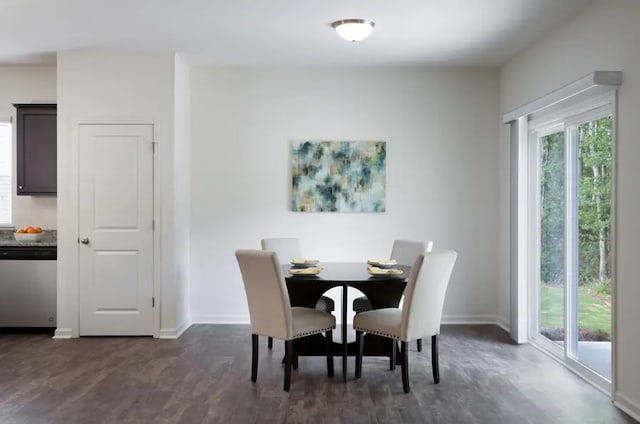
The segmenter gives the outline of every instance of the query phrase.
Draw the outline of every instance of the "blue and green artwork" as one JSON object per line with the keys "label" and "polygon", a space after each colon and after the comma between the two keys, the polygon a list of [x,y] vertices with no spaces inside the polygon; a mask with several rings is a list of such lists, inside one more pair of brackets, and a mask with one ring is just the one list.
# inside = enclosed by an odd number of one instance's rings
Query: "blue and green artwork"
{"label": "blue and green artwork", "polygon": [[292,146],[292,211],[303,212],[385,212],[386,150],[386,142],[380,141],[293,141]]}

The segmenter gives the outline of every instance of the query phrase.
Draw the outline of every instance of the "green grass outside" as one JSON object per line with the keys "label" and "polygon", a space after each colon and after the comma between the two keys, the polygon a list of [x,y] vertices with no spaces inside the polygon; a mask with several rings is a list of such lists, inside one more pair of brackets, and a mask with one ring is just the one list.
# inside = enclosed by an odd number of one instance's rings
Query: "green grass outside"
{"label": "green grass outside", "polygon": [[[579,327],[585,329],[598,330],[611,334],[611,315],[610,296],[594,296],[589,293],[587,289],[581,287],[578,291],[578,315]],[[541,308],[541,328],[564,328],[564,287],[558,287],[546,285],[542,285],[540,294]]]}

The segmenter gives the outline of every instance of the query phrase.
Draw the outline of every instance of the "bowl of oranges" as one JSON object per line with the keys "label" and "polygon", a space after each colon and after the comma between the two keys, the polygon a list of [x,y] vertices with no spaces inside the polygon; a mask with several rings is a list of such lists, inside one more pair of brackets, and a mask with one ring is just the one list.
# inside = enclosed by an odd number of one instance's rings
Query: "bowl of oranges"
{"label": "bowl of oranges", "polygon": [[40,227],[36,227],[28,226],[29,227],[19,228],[14,233],[15,240],[19,242],[40,242],[45,232]]}

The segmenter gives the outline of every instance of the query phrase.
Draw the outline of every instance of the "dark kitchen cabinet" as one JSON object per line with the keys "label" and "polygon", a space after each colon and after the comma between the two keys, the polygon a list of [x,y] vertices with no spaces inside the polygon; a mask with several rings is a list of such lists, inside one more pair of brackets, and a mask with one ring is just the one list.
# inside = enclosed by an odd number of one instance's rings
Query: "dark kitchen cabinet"
{"label": "dark kitchen cabinet", "polygon": [[15,104],[17,116],[17,195],[45,195],[56,194],[57,164],[57,104]]}

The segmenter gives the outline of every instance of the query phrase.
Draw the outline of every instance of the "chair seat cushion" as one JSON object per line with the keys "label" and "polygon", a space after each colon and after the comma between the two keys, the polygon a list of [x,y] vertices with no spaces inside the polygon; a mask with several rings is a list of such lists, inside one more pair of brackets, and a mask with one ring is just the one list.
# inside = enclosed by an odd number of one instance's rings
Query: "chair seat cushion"
{"label": "chair seat cushion", "polygon": [[320,311],[333,312],[335,309],[335,305],[334,300],[329,297],[325,296],[321,296],[321,297],[316,304],[315,309],[319,310]]}
{"label": "chair seat cushion", "polygon": [[371,310],[372,308],[371,304],[369,300],[366,296],[360,296],[362,297],[355,298],[353,302],[353,308],[354,312],[358,313]]}
{"label": "chair seat cushion", "polygon": [[401,338],[401,324],[402,310],[398,308],[383,308],[359,313],[354,316],[353,323],[354,330],[400,340]]}
{"label": "chair seat cushion", "polygon": [[336,322],[335,318],[332,314],[311,308],[301,307],[291,307],[292,317],[293,339],[319,333],[325,332],[334,329],[336,326]]}

